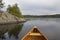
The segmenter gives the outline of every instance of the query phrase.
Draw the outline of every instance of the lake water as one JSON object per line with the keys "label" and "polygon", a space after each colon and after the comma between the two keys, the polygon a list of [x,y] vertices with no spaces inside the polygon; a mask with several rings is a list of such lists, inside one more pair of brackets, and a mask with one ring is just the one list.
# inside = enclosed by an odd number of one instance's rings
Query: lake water
{"label": "lake water", "polygon": [[[40,30],[48,39],[49,40],[60,40],[60,18],[35,18],[37,19],[32,19],[25,22],[26,23],[13,24],[4,25],[0,25],[0,40],[21,40],[21,39],[29,30],[33,28],[34,25],[37,25]],[[38,40],[38,39],[37,38],[37,40]]]}

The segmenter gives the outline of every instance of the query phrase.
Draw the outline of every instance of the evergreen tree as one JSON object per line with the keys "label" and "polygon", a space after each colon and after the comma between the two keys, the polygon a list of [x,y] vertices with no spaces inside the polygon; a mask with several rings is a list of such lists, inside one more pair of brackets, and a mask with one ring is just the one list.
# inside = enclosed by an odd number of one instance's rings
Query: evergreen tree
{"label": "evergreen tree", "polygon": [[7,12],[8,12],[18,17],[24,18],[23,17],[21,13],[17,4],[16,4],[12,6],[10,5],[8,5]]}
{"label": "evergreen tree", "polygon": [[3,8],[4,7],[4,3],[1,2],[4,0],[0,0],[0,12],[2,7]]}

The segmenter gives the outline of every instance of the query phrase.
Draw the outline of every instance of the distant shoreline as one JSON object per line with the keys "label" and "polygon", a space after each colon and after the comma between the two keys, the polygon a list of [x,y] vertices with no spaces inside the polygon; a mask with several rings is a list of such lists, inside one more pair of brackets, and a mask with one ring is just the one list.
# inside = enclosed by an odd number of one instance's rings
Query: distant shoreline
{"label": "distant shoreline", "polygon": [[60,18],[60,14],[56,14],[54,15],[22,15],[26,18]]}

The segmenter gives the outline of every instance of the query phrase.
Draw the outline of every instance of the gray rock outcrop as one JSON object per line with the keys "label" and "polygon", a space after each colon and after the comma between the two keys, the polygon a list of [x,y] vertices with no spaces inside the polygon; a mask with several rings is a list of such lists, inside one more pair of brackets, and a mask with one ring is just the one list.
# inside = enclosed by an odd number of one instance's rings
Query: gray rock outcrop
{"label": "gray rock outcrop", "polygon": [[5,12],[4,13],[0,13],[0,23],[8,23],[17,22],[26,21],[22,18],[20,18],[9,13]]}

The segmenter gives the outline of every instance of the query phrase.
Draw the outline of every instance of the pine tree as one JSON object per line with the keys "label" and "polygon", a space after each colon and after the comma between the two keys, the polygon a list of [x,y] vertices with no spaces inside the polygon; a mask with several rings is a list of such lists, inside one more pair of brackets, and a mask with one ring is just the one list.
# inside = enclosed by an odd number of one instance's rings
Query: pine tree
{"label": "pine tree", "polygon": [[0,0],[0,12],[2,7],[3,8],[4,7],[4,3],[2,1],[4,0]]}
{"label": "pine tree", "polygon": [[19,8],[17,4],[13,4],[15,5],[10,6],[12,5],[8,5],[7,12],[8,12],[20,18],[24,18],[23,17]]}

